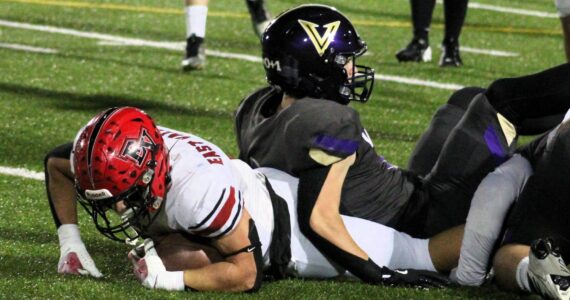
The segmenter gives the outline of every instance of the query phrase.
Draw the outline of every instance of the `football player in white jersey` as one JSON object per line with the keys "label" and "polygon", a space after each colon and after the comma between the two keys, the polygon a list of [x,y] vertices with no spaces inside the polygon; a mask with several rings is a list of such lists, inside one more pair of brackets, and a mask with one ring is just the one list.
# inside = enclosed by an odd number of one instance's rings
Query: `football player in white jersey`
{"label": "football player in white jersey", "polygon": [[[204,44],[206,32],[206,26],[209,0],[185,0],[186,41],[186,53],[181,65],[183,71],[190,71],[204,68],[206,63],[206,56]],[[257,36],[261,36],[261,34],[268,25],[270,21],[270,16],[265,7],[265,0],[246,0],[246,4],[248,8],[254,30]]]}
{"label": "football player in white jersey", "polygon": [[[122,241],[135,241],[139,235],[156,240],[160,255],[166,256],[173,246],[168,244],[168,236],[181,235],[189,239],[198,238],[216,248],[206,257],[195,254],[196,261],[180,262],[185,268],[167,268],[157,254],[152,243],[146,239],[143,248],[130,254],[138,278],[146,287],[170,290],[205,290],[246,291],[259,289],[263,269],[273,277],[294,276],[326,278],[344,274],[343,270],[323,256],[300,232],[296,223],[296,180],[275,170],[264,170],[270,176],[271,185],[262,172],[253,170],[243,162],[229,159],[217,146],[194,135],[155,126],[149,116],[135,108],[124,107],[109,109],[94,117],[79,133],[74,142],[57,148],[46,157],[46,186],[60,242],[61,253],[58,272],[90,275],[96,277],[102,276],[82,242],[77,225],[76,197],[89,213],[99,231],[111,239]],[[351,217],[342,217],[349,232],[383,268],[381,283],[390,285],[399,284],[425,287],[446,285],[446,279],[431,271],[435,270],[431,259],[427,240],[415,239],[379,224]],[[394,272],[389,268],[411,268],[405,272]],[[120,219],[113,216],[113,209],[121,215]]]}

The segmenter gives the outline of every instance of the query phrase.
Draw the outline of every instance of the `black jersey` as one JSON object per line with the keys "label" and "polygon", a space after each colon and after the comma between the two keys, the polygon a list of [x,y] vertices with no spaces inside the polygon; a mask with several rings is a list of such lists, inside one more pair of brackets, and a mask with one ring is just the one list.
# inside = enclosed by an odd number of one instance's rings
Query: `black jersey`
{"label": "black jersey", "polygon": [[371,140],[361,123],[357,112],[350,107],[326,100],[306,98],[296,100],[292,105],[281,111],[277,111],[283,95],[273,88],[264,88],[245,98],[236,111],[236,128],[240,157],[253,167],[272,167],[298,177],[300,172],[332,163],[325,158],[321,159],[319,153],[335,158],[342,159],[356,153],[356,161],[349,171],[343,185],[341,204],[341,213],[354,216],[389,225],[394,225],[414,190],[414,186],[403,171],[391,165],[376,153]]}

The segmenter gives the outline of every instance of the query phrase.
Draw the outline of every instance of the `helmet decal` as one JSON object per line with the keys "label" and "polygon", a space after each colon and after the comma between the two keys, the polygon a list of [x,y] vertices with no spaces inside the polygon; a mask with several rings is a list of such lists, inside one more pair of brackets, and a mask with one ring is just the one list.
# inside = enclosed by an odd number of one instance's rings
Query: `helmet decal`
{"label": "helmet decal", "polygon": [[139,137],[133,139],[127,138],[124,143],[123,148],[121,152],[121,157],[132,160],[137,163],[138,166],[141,166],[146,159],[149,153],[153,151],[156,145],[153,140],[150,136],[145,128],[143,128]]}
{"label": "helmet decal", "polygon": [[299,19],[298,21],[309,37],[315,48],[319,56],[324,56],[323,55],[334,39],[337,32],[340,26],[341,21],[335,21],[321,26],[327,30],[323,33],[322,37],[317,30],[319,26],[318,24],[303,20]]}
{"label": "helmet decal", "polygon": [[[263,34],[261,42],[263,63],[268,83],[282,92],[298,99],[306,97],[331,100],[343,104],[347,104],[351,101],[366,102],[369,98],[374,84],[374,69],[357,63],[356,59],[365,53],[367,49],[366,43],[361,39],[351,21],[345,16],[333,7],[315,4],[307,4],[293,8],[282,13],[272,21]],[[352,62],[352,72],[347,68],[351,67],[347,62]]]}

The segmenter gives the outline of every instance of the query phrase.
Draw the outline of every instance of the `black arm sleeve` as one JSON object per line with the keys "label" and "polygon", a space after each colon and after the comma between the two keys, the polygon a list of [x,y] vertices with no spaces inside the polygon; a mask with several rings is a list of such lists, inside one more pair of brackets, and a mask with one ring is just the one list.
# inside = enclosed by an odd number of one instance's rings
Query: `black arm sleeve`
{"label": "black arm sleeve", "polygon": [[48,161],[52,158],[57,158],[70,159],[71,151],[74,143],[70,142],[56,147],[47,154],[44,160],[44,164],[45,184],[46,190],[51,212],[57,229],[61,226],[61,222],[58,217],[54,207],[52,198],[49,189]]}
{"label": "black arm sleeve", "polygon": [[382,283],[382,279],[383,269],[377,265],[370,259],[364,260],[339,248],[329,241],[317,234],[310,226],[310,217],[318,196],[330,169],[330,166],[326,167],[314,169],[301,172],[299,177],[298,198],[298,220],[301,232],[325,255],[340,265],[365,282],[370,283]]}
{"label": "black arm sleeve", "polygon": [[255,224],[254,220],[250,218],[249,223],[249,234],[248,236],[251,244],[256,246],[253,252],[254,258],[256,266],[256,278],[254,286],[246,292],[257,292],[260,288],[262,283],[263,273],[263,259],[261,243],[259,237]]}

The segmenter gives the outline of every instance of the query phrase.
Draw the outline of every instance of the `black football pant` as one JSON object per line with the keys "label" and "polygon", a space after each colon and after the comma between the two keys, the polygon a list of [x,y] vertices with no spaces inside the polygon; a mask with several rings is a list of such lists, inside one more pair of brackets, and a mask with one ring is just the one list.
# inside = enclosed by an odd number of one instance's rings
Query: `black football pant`
{"label": "black football pant", "polygon": [[554,239],[560,247],[564,260],[570,259],[570,122],[566,122],[559,128],[554,137],[548,144],[544,154],[534,167],[534,174],[530,177],[513,209],[512,213],[508,220],[504,243],[513,243],[530,245],[534,239],[550,237]]}
{"label": "black football pant", "polygon": [[[520,132],[533,132],[554,127],[570,107],[570,65],[566,64],[539,73],[523,77],[497,80],[491,84],[484,93],[463,101],[458,101],[452,97],[447,105],[451,113],[445,114],[439,111],[426,133],[421,139],[413,153],[410,163],[411,171],[425,176],[422,187],[425,194],[417,205],[425,205],[421,216],[404,216],[398,228],[413,235],[428,237],[447,229],[464,223],[468,212],[472,196],[481,180],[514,153],[516,142],[516,129]],[[471,88],[454,94],[469,97],[478,90]],[[457,103],[470,103],[463,116],[458,118],[461,108]],[[436,119],[439,116],[451,116],[455,118],[447,122]],[[431,163],[433,167],[430,171],[426,171]],[[425,157],[428,161],[417,161]],[[456,126],[451,127],[457,118]],[[501,117],[509,122],[501,121]]]}
{"label": "black football pant", "polygon": [[[458,40],[467,12],[468,0],[444,0],[445,33],[444,44]],[[428,40],[429,30],[432,20],[432,16],[436,1],[434,0],[410,0],[412,19],[414,31],[414,37]]]}
{"label": "black football pant", "polygon": [[[462,117],[473,99],[477,94],[485,92],[491,103],[504,113],[507,119],[512,119],[519,123],[516,131],[521,135],[536,135],[547,131],[560,123],[566,111],[567,103],[570,96],[570,64],[564,64],[539,73],[521,77],[500,79],[492,83],[488,89],[473,87],[464,88],[453,93],[446,103],[436,111],[428,128],[419,139],[408,162],[408,170],[416,174],[423,176],[428,174],[434,166],[446,139]],[[521,115],[528,116],[522,119]]]}

